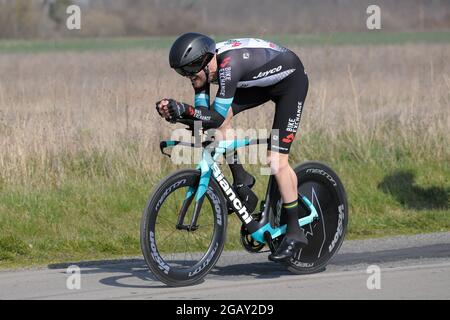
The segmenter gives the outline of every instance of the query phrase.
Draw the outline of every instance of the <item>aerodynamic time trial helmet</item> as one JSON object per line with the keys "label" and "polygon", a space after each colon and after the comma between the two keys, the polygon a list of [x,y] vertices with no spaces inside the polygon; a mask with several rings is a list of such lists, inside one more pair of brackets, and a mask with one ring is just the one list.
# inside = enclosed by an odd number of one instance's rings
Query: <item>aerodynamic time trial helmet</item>
{"label": "aerodynamic time trial helmet", "polygon": [[170,66],[183,76],[192,76],[204,69],[214,56],[216,47],[214,40],[205,35],[197,33],[185,33],[176,39],[170,50],[169,59]]}

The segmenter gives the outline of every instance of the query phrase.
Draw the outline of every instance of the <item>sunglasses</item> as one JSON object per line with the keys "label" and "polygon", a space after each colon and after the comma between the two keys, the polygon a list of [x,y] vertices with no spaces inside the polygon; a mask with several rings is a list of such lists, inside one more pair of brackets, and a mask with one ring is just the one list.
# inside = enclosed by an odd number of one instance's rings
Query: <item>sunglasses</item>
{"label": "sunglasses", "polygon": [[200,71],[204,69],[211,59],[212,54],[207,54],[204,56],[199,58],[184,66],[177,68],[175,68],[175,71],[181,75],[186,77],[193,76],[200,72]]}

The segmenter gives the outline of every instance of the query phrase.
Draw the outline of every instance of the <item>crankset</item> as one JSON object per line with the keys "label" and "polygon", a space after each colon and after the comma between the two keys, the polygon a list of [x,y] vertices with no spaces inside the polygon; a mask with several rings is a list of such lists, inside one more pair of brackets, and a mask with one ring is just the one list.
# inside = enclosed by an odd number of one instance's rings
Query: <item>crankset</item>
{"label": "crankset", "polygon": [[[242,245],[245,250],[251,253],[260,253],[262,249],[263,249],[265,245],[264,243],[262,244],[257,241],[253,238],[244,224],[242,224],[240,232],[240,241]],[[253,219],[257,221],[261,218],[261,213],[256,213],[252,214]]]}

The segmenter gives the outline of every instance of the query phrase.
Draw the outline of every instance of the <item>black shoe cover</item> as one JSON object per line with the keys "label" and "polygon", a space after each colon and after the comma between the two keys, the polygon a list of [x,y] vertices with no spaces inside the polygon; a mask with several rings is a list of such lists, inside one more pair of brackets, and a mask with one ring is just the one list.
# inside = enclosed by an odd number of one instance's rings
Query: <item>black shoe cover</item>
{"label": "black shoe cover", "polygon": [[245,172],[244,176],[237,178],[239,179],[234,180],[233,185],[234,188],[238,188],[244,185],[250,188],[250,189],[255,185],[256,181],[255,177],[250,174],[247,172]]}
{"label": "black shoe cover", "polygon": [[290,259],[296,253],[301,249],[305,247],[308,243],[305,236],[305,241],[298,240],[296,239],[286,237],[284,237],[284,238],[274,254],[269,255],[269,260],[276,262],[284,261]]}

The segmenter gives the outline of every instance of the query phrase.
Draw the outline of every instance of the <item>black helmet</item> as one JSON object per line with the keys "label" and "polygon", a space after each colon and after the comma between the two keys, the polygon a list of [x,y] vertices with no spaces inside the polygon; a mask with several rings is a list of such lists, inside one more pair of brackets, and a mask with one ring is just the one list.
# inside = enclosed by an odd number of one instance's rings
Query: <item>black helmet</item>
{"label": "black helmet", "polygon": [[197,33],[185,33],[175,40],[170,50],[169,59],[170,66],[183,76],[193,75],[203,70],[213,57],[215,53],[215,44],[214,40],[207,36]]}

